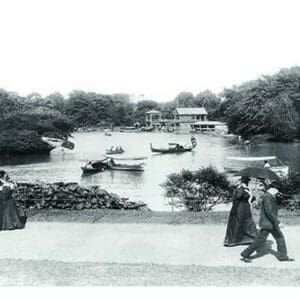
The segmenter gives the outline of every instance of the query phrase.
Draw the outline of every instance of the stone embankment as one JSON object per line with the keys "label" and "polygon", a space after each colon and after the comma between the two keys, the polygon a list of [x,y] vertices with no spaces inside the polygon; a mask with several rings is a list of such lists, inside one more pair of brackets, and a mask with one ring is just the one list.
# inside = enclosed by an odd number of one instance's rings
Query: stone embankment
{"label": "stone embankment", "polygon": [[71,210],[94,209],[140,209],[142,208],[147,209],[146,203],[141,202],[132,202],[127,198],[123,198],[113,193],[109,193],[105,190],[98,187],[99,186],[82,187],[75,183],[69,183],[57,182],[59,183],[48,184],[44,183],[40,184],[18,183],[14,193],[14,196],[18,204],[25,208],[36,209],[66,209]]}

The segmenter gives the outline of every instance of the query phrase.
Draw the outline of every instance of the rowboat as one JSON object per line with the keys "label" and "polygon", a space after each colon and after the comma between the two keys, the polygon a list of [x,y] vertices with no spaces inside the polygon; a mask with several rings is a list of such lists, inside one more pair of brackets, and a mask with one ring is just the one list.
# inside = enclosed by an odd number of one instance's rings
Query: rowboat
{"label": "rowboat", "polygon": [[121,154],[125,152],[122,148],[117,148],[115,149],[108,149],[106,150],[106,154],[110,155],[115,154]]}
{"label": "rowboat", "polygon": [[109,159],[113,159],[121,161],[125,161],[140,160],[145,160],[149,158],[146,156],[142,156],[126,157],[119,157],[117,158],[112,156],[106,155],[106,158]]}
{"label": "rowboat", "polygon": [[224,167],[224,170],[229,173],[235,173],[241,170],[246,167],[255,166],[259,166],[263,167],[264,165],[263,161],[264,162],[268,162],[270,166],[269,169],[276,173],[279,177],[284,178],[288,177],[289,171],[289,166],[284,164],[278,157],[274,156],[261,156],[257,157],[227,157],[227,162],[228,160],[227,166]]}
{"label": "rowboat", "polygon": [[152,143],[150,143],[150,148],[152,152],[157,153],[165,154],[170,153],[181,153],[191,151],[197,146],[197,142],[195,138],[192,135],[191,140],[191,144],[182,145],[178,143],[168,143],[168,148],[156,148],[152,146]]}
{"label": "rowboat", "polygon": [[107,136],[112,136],[111,131],[109,129],[105,129],[104,131],[104,135]]}
{"label": "rowboat", "polygon": [[141,132],[142,130],[139,128],[137,128],[133,126],[129,126],[125,127],[122,127],[120,128],[120,132],[133,133]]}
{"label": "rowboat", "polygon": [[104,171],[107,167],[103,160],[96,160],[94,161],[88,161],[85,166],[81,167],[82,170],[84,174],[90,174],[99,172]]}
{"label": "rowboat", "polygon": [[144,163],[134,164],[116,163],[115,162],[110,160],[106,163],[107,167],[107,169],[123,171],[144,171]]}

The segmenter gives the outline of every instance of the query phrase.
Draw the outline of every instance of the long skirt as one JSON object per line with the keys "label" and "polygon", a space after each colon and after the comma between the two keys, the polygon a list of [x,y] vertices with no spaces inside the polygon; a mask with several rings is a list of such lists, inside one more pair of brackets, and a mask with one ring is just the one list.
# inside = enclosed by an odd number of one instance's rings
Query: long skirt
{"label": "long skirt", "polygon": [[6,230],[23,229],[25,226],[27,218],[24,212],[24,211],[17,207],[15,201],[12,197],[8,197],[5,202],[3,210],[1,226],[0,230]]}
{"label": "long skirt", "polygon": [[252,218],[251,210],[250,205],[247,201],[243,201],[236,203],[234,203],[230,213],[224,242],[224,246],[230,247],[240,245],[247,245],[252,243],[257,236],[258,232],[255,224]]}

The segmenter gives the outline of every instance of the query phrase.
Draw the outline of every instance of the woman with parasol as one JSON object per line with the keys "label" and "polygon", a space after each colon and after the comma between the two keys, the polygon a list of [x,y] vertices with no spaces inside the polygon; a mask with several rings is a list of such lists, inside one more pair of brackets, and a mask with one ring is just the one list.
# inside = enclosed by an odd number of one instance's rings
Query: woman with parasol
{"label": "woman with parasol", "polygon": [[228,221],[226,233],[224,242],[224,246],[228,247],[251,244],[258,235],[257,229],[252,217],[250,202],[253,196],[248,186],[248,185],[251,180],[249,176],[242,176],[240,179],[240,184],[234,192],[233,197],[233,202]]}
{"label": "woman with parasol", "polygon": [[267,168],[252,167],[248,167],[235,174],[235,176],[241,176],[240,181],[242,182],[239,186],[235,191],[233,197],[233,203],[228,222],[224,244],[224,246],[233,246],[251,244],[257,236],[258,234],[255,223],[252,218],[250,202],[253,202],[254,199],[252,193],[249,188],[248,185],[251,180],[250,177],[255,179],[255,187],[258,179],[260,180],[262,188],[264,189],[266,184],[265,180],[266,181],[270,181],[274,180],[279,181],[280,179],[276,173]]}

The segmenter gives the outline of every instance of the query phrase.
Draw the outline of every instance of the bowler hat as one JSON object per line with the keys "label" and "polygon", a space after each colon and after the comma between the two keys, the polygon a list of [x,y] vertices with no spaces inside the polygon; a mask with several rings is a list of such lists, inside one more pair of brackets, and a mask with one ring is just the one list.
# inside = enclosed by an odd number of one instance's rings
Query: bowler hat
{"label": "bowler hat", "polygon": [[282,184],[280,182],[276,181],[272,182],[269,186],[269,188],[277,188],[275,189],[280,190],[282,188]]}
{"label": "bowler hat", "polygon": [[240,179],[240,181],[244,183],[249,183],[247,182],[251,181],[250,177],[248,176],[242,176]]}

